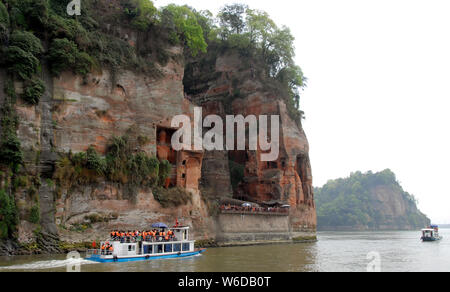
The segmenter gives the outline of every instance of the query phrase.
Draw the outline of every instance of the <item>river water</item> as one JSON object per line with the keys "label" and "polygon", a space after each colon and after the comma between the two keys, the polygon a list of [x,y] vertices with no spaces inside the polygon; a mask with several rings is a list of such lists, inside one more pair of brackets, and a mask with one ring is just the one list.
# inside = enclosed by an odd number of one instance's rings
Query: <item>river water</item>
{"label": "river water", "polygon": [[221,248],[210,249],[203,255],[190,258],[146,261],[142,262],[104,264],[92,263],[88,261],[75,259],[67,260],[65,255],[40,256],[0,257],[0,272],[15,271],[66,271],[67,267],[79,264],[82,272],[105,272],[109,271],[140,272],[287,272],[331,272],[335,271],[364,272],[368,270],[379,270],[383,272],[412,271],[450,271],[450,229],[440,229],[444,239],[438,242],[424,243],[420,242],[420,232],[416,231],[388,232],[318,232],[319,241],[315,243],[301,244],[290,244]]}

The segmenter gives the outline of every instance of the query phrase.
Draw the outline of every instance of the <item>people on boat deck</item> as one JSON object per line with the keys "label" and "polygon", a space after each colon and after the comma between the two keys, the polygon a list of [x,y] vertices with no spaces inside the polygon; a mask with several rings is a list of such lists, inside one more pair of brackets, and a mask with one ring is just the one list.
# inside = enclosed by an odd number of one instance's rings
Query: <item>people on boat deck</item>
{"label": "people on boat deck", "polygon": [[114,249],[112,245],[108,242],[104,243],[103,243],[101,247],[101,254],[104,255],[109,255],[113,254]]}
{"label": "people on boat deck", "polygon": [[158,230],[154,229],[150,231],[118,231],[118,230],[110,232],[110,237],[112,241],[119,241],[122,243],[127,243],[144,241],[148,242],[165,241],[176,241],[175,233],[170,229],[166,232],[165,230]]}

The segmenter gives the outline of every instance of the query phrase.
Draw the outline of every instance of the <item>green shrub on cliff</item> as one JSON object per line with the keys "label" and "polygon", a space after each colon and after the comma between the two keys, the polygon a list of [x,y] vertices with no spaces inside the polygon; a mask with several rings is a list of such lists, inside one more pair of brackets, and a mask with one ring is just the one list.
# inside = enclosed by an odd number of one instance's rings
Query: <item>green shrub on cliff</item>
{"label": "green shrub on cliff", "polygon": [[[40,63],[39,59],[44,50],[40,40],[33,33],[25,31],[15,30],[9,38],[9,47],[6,48],[3,63],[5,66],[7,71],[11,76],[19,78],[23,81],[23,93],[21,96],[26,102],[32,105],[38,104],[41,97],[45,91],[45,86],[42,80],[34,75],[40,70]],[[14,90],[12,87],[10,90]]]}
{"label": "green shrub on cliff", "polygon": [[79,51],[77,46],[74,42],[64,38],[62,39],[54,39],[50,47],[48,57],[49,61],[51,65],[51,71],[54,76],[59,76],[63,71],[72,70],[75,74],[85,75],[90,72],[90,70],[93,64],[93,60],[87,53]]}
{"label": "green shrub on cliff", "polygon": [[22,31],[16,30],[11,34],[10,39],[10,45],[18,47],[36,57],[40,56],[44,51],[40,39],[36,37],[33,33],[26,31]]}
{"label": "green shrub on cliff", "polygon": [[137,29],[142,31],[146,31],[156,20],[157,15],[158,11],[154,6],[152,1],[146,0],[133,0],[128,3],[124,3],[124,11],[127,16],[131,19],[132,26]]}
{"label": "green shrub on cliff", "polygon": [[19,77],[23,80],[30,79],[37,71],[40,63],[38,59],[32,54],[16,46],[10,46],[6,48],[4,55],[4,62],[7,69],[8,73]]}
{"label": "green shrub on cliff", "polygon": [[9,27],[10,20],[9,19],[9,14],[7,10],[5,5],[1,2],[0,3],[0,26],[3,26],[4,30],[5,29]]}
{"label": "green shrub on cliff", "polygon": [[146,182],[150,184],[150,185],[154,185],[157,181],[159,175],[160,163],[156,157],[150,157],[145,154],[141,152],[135,155],[130,158],[128,168],[130,171],[130,182],[136,185],[141,185]]}
{"label": "green shrub on cliff", "polygon": [[23,155],[21,151],[21,145],[20,141],[17,136],[12,133],[6,133],[2,138],[0,152],[0,163],[14,168],[16,166],[22,164],[23,160]]}
{"label": "green shrub on cliff", "polygon": [[22,97],[26,102],[32,105],[35,105],[39,103],[40,99],[41,98],[45,91],[45,87],[44,83],[41,79],[37,78],[31,78],[33,79],[29,79],[24,82],[24,88],[23,92]]}
{"label": "green shrub on cliff", "polygon": [[162,187],[157,187],[152,190],[153,191],[154,199],[160,203],[163,208],[176,207],[184,205],[192,201],[192,194],[182,188],[178,187],[166,189]]}
{"label": "green shrub on cliff", "polygon": [[169,161],[165,160],[164,160],[160,162],[159,171],[159,184],[162,186],[166,185],[165,184],[166,179],[169,178],[172,170],[172,166]]}
{"label": "green shrub on cliff", "polygon": [[161,13],[162,15],[162,22],[165,27],[172,30],[171,37],[173,43],[177,44],[181,42],[185,43],[193,56],[196,56],[200,52],[205,53],[208,45],[207,44],[204,37],[204,33],[202,27],[199,23],[196,14],[187,6],[179,6],[172,4],[163,8]]}
{"label": "green shrub on cliff", "polygon": [[75,65],[76,58],[76,54],[78,53],[77,45],[75,43],[64,38],[65,39],[54,39],[50,46],[48,58],[50,62],[51,66],[51,70],[53,75],[58,76],[62,71],[72,67]]}
{"label": "green shrub on cliff", "polygon": [[[69,189],[75,184],[92,183],[101,179],[125,185],[147,187],[158,185],[161,176],[164,175],[166,167],[164,162],[160,163],[156,157],[150,156],[142,152],[135,152],[137,144],[132,143],[129,137],[125,136],[123,137],[113,137],[107,146],[105,156],[99,155],[93,146],[89,147],[87,151],[74,154],[69,153],[58,161],[54,177],[60,187]],[[160,169],[164,170],[162,175]]]}
{"label": "green shrub on cliff", "polygon": [[90,146],[86,152],[86,161],[85,165],[88,169],[93,170],[99,175],[104,175],[106,172],[106,160],[103,158],[98,154],[93,146]]}
{"label": "green shrub on cliff", "polygon": [[47,21],[49,12],[49,5],[48,0],[4,0],[8,4],[10,8],[10,20],[12,28],[21,29],[32,29],[36,31],[39,31],[43,29]]}
{"label": "green shrub on cliff", "polygon": [[33,205],[30,211],[29,222],[30,222],[34,224],[39,224],[40,220],[40,209],[39,204],[34,204],[36,205]]}
{"label": "green shrub on cliff", "polygon": [[0,239],[11,238],[16,229],[15,229],[18,222],[18,217],[14,199],[15,198],[10,196],[2,189],[0,189]]}
{"label": "green shrub on cliff", "polygon": [[12,172],[16,172],[23,163],[23,154],[21,148],[21,143],[17,136],[17,132],[19,121],[14,105],[17,98],[15,92],[13,83],[10,77],[6,81],[4,90],[6,97],[0,110],[1,121],[0,146],[0,164],[9,168]]}

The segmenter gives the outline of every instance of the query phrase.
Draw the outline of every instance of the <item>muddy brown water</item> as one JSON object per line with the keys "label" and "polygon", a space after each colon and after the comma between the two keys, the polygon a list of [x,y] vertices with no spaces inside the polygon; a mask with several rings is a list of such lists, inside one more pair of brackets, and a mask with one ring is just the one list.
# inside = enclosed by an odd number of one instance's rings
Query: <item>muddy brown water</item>
{"label": "muddy brown water", "polygon": [[364,272],[370,269],[385,271],[450,271],[450,229],[441,229],[441,234],[445,237],[440,242],[423,243],[419,240],[421,231],[379,232],[322,232],[318,233],[319,242],[302,244],[287,244],[221,248],[208,249],[204,255],[189,258],[177,259],[156,260],[140,262],[103,264],[94,263],[84,260],[66,259],[66,255],[49,255],[6,257],[0,257],[0,272],[17,271],[65,271],[69,268],[79,264],[82,272],[186,272],[290,272],[337,271]]}

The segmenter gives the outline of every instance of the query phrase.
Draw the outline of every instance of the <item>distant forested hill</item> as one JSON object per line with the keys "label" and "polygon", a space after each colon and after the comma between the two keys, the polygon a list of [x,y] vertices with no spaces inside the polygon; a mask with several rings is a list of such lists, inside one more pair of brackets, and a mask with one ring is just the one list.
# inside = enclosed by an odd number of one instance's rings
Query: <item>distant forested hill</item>
{"label": "distant forested hill", "polygon": [[331,180],[321,188],[316,188],[315,193],[318,221],[318,230],[406,230],[417,229],[429,225],[430,221],[427,216],[420,212],[417,207],[417,203],[415,197],[404,191],[396,179],[395,173],[388,169],[378,173],[369,172],[365,173],[358,172],[352,173],[350,177],[342,179]]}

